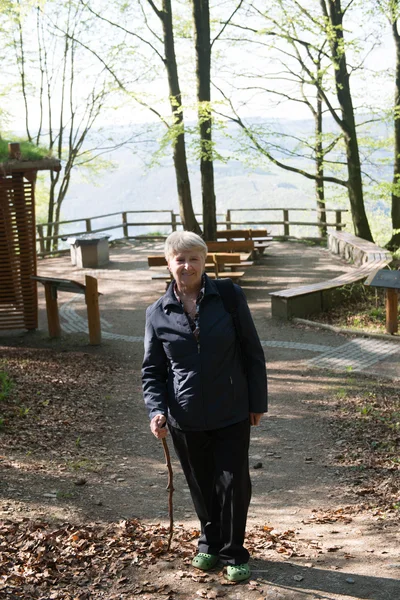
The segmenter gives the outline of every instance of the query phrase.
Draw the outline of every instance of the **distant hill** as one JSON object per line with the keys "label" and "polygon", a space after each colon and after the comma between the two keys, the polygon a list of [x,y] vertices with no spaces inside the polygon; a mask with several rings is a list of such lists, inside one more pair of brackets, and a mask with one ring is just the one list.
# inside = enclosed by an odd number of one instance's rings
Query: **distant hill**
{"label": "distant hill", "polygon": [[[96,177],[97,185],[75,178],[72,182],[62,210],[62,216],[64,220],[124,211],[173,209],[178,213],[178,207],[175,176],[171,157],[164,157],[160,164],[148,170],[145,164],[150,162],[157,145],[156,139],[161,136],[161,129],[154,127],[152,139],[144,144],[134,148],[137,153],[123,146],[111,154],[105,156],[116,164],[116,169]],[[296,174],[288,172],[260,159],[258,164],[251,168],[236,158],[240,155],[240,149],[232,139],[239,131],[230,123],[227,127],[228,138],[218,132],[215,137],[218,150],[224,156],[235,156],[225,163],[215,162],[215,183],[218,213],[224,213],[229,208],[315,207],[314,182]],[[300,137],[310,137],[313,133],[313,120],[293,121],[280,119],[265,122],[270,129]],[[193,203],[196,213],[201,213],[201,190],[198,163],[192,160],[189,164]],[[126,128],[117,128],[110,132],[116,140],[127,134]],[[263,213],[267,220],[281,220],[281,214]],[[382,127],[375,129],[374,136],[379,137],[387,133]],[[276,141],[285,143],[288,148],[294,144],[285,136]],[[297,164],[312,171],[312,166],[298,159]],[[104,222],[97,222],[98,226],[106,226],[116,221],[110,218]],[[244,214],[235,213],[234,217],[241,221],[248,217]],[[151,218],[144,214],[139,216],[142,222]],[[384,176],[390,179],[390,169],[386,168]],[[137,233],[144,232],[148,228],[141,228]],[[276,152],[277,157],[283,159],[283,155]],[[145,138],[149,139],[148,131]]]}

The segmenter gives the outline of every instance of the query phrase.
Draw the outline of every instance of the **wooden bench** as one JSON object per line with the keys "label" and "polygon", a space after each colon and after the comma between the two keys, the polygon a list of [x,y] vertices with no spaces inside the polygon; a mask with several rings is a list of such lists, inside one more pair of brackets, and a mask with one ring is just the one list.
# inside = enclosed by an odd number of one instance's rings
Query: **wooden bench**
{"label": "wooden bench", "polygon": [[235,229],[233,230],[217,230],[217,239],[226,239],[227,241],[238,240],[253,240],[255,244],[255,250],[261,255],[269,244],[267,242],[274,240],[269,234],[266,229]]}
{"label": "wooden bench", "polygon": [[[206,268],[210,268],[214,269],[214,264],[217,260],[220,270],[228,268],[234,271],[239,268],[242,269],[246,267],[254,265],[253,261],[243,260],[241,255],[238,253],[208,253],[206,259]],[[167,266],[167,261],[163,255],[155,255],[151,256],[148,256],[148,267],[162,267]]]}
{"label": "wooden bench", "polygon": [[96,278],[86,275],[85,278],[85,285],[73,280],[39,276],[31,276],[32,279],[44,285],[48,326],[49,334],[50,338],[59,338],[61,335],[61,330],[57,299],[58,291],[61,291],[78,294],[84,294],[87,307],[89,338],[91,345],[101,345],[101,329],[98,296],[101,295],[98,291],[98,284]]}
{"label": "wooden bench", "polygon": [[[207,272],[207,274],[211,279],[220,278],[231,278],[233,281],[237,281],[245,275],[244,271],[234,271],[225,272],[224,268],[229,265],[233,269],[239,268],[243,266],[240,254],[224,253],[212,253],[207,254],[206,263],[206,269],[212,269],[212,272]],[[148,264],[149,268],[158,267],[167,267],[167,261],[163,255],[158,255],[154,256],[148,256]],[[171,275],[168,271],[164,273],[156,273],[152,274],[152,279],[171,280]]]}
{"label": "wooden bench", "polygon": [[229,241],[206,241],[209,253],[239,253],[243,255],[243,260],[252,260],[255,253],[255,242],[252,240],[233,240]]}
{"label": "wooden bench", "polygon": [[[335,231],[328,236],[340,234],[346,234],[346,255],[351,257],[361,266],[349,272],[332,279],[298,287],[285,289],[270,293],[272,315],[286,319],[294,317],[303,317],[329,309],[336,304],[340,303],[344,296],[348,296],[350,292],[345,286],[363,281],[371,274],[387,266],[392,260],[389,252],[353,235],[354,246],[353,250],[348,247],[351,243],[351,238],[344,232]],[[328,246],[334,253],[339,246],[328,240]]]}

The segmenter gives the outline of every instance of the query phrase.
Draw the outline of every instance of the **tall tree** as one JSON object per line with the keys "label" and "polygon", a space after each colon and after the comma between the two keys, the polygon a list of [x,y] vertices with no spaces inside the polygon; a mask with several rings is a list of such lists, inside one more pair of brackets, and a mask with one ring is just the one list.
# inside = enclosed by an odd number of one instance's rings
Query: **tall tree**
{"label": "tall tree", "polygon": [[393,172],[391,199],[392,236],[386,246],[389,250],[394,251],[400,248],[400,44],[399,23],[400,11],[399,0],[378,0],[379,5],[389,21],[391,28],[394,42],[396,59],[395,64],[394,91],[393,121],[394,131],[394,149]]}
{"label": "tall tree", "polygon": [[[367,240],[373,241],[372,235],[365,210],[360,156],[352,95],[350,85],[350,78],[346,55],[346,46],[344,35],[343,21],[346,9],[342,9],[340,0],[320,0],[321,9],[325,22],[325,33],[329,42],[334,70],[337,97],[340,107],[341,117],[339,118],[335,111],[336,118],[343,132],[347,158],[348,182],[349,198],[354,229],[356,235]],[[347,8],[352,4],[350,0]]]}
{"label": "tall tree", "polygon": [[212,116],[213,112],[211,101],[211,62],[213,45],[220,37],[242,5],[243,0],[239,0],[228,18],[223,21],[223,26],[211,41],[210,9],[209,0],[192,0],[194,31],[194,37],[196,56],[196,70],[198,113],[198,117],[200,136],[200,163],[202,194],[204,237],[208,240],[216,239],[217,222],[216,217],[216,203],[214,179],[214,164],[215,154],[212,136],[213,120]]}
{"label": "tall tree", "polygon": [[[350,85],[350,78],[346,58],[346,45],[343,33],[343,17],[352,0],[343,12],[339,0],[320,0],[319,4],[323,14],[315,12],[315,4],[293,0],[276,0],[267,10],[261,3],[258,9],[256,0],[251,3],[251,9],[258,17],[262,16],[273,25],[263,28],[253,29],[259,39],[266,36],[286,41],[287,45],[281,50],[285,58],[289,57],[298,61],[298,66],[287,66],[282,59],[285,70],[284,74],[276,78],[282,81],[290,77],[292,81],[301,79],[301,85],[305,87],[313,86],[316,105],[310,106],[316,121],[316,132],[314,150],[316,173],[311,174],[301,169],[301,174],[311,179],[329,181],[343,185],[347,188],[355,234],[371,241],[372,237],[364,205],[362,174],[354,110]],[[330,177],[322,176],[322,158],[326,164],[326,152],[321,150],[321,115],[317,114],[322,107],[322,102],[340,130],[345,145],[347,178]],[[332,74],[334,83],[334,95],[326,84],[328,70]],[[298,97],[289,92],[286,97],[299,102]],[[274,160],[276,165],[295,171],[293,166],[288,167]],[[241,29],[251,30],[245,23],[235,25]],[[318,68],[322,57],[325,62],[323,68]],[[285,96],[277,87],[273,92]],[[336,141],[333,146],[327,145],[327,151],[335,147]],[[321,188],[317,182],[317,191]],[[297,74],[300,70],[302,77]]]}
{"label": "tall tree", "polygon": [[171,0],[162,0],[162,10],[158,9],[152,0],[147,0],[162,23],[164,47],[164,63],[167,71],[169,90],[169,97],[173,120],[173,126],[176,132],[173,138],[173,158],[176,178],[181,220],[185,230],[192,231],[201,235],[201,230],[195,216],[192,203],[189,174],[187,164],[182,97],[179,81],[175,47]]}
{"label": "tall tree", "polygon": [[[301,19],[296,20],[293,10],[284,1],[276,0],[274,11],[258,9],[253,3],[248,14],[256,15],[262,26],[256,29],[247,25],[244,19],[240,23],[233,23],[234,28],[239,28],[242,37],[244,32],[252,34],[251,42],[265,49],[266,53],[274,52],[277,72],[268,74],[275,85],[265,84],[262,77],[253,74],[251,70],[246,71],[243,79],[256,81],[246,86],[246,91],[261,93],[267,100],[271,97],[276,98],[278,103],[288,102],[292,104],[301,104],[307,107],[311,113],[314,123],[314,135],[299,136],[288,132],[284,134],[271,131],[258,123],[252,124],[239,117],[238,112],[229,101],[234,114],[234,121],[240,126],[251,142],[251,147],[281,168],[314,180],[318,222],[321,236],[326,236],[325,183],[335,183],[347,188],[347,180],[341,177],[330,175],[325,172],[325,167],[333,162],[334,166],[338,166],[337,160],[329,160],[330,153],[335,150],[343,135],[323,134],[323,115],[327,110],[320,90],[326,89],[326,81],[329,63],[326,52],[326,40],[310,32],[307,40],[304,31],[298,31],[301,27]],[[296,165],[298,158],[314,164],[314,172]],[[286,157],[288,161],[276,159],[277,153]],[[290,92],[284,89],[290,84]],[[249,41],[248,36],[245,43]]]}
{"label": "tall tree", "polygon": [[202,196],[204,236],[206,240],[215,240],[217,227],[216,220],[216,202],[214,180],[212,135],[211,90],[211,50],[210,27],[210,12],[208,0],[193,0],[193,10],[194,32],[196,55],[196,71],[199,127],[200,133],[200,163]]}

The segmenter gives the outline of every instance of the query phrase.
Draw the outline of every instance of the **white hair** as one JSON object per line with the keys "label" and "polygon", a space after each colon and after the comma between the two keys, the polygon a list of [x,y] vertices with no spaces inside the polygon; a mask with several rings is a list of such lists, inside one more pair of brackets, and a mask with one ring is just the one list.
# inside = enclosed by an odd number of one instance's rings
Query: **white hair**
{"label": "white hair", "polygon": [[168,260],[181,252],[195,250],[200,251],[206,257],[208,250],[207,245],[201,237],[193,232],[187,231],[175,231],[166,238],[164,250],[166,259]]}

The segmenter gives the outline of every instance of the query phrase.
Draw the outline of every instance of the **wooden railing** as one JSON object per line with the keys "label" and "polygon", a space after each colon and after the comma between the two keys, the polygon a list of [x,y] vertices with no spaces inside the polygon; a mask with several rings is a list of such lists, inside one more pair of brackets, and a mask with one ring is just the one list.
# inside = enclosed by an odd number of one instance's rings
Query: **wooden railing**
{"label": "wooden railing", "polygon": [[[175,231],[182,226],[180,216],[172,210],[142,210],[140,211],[125,211],[90,217],[36,225],[37,232],[38,256],[44,256],[59,253],[61,250],[46,250],[47,243],[49,239],[52,247],[61,238],[72,237],[89,233],[97,233],[108,232],[118,229],[122,230],[122,235],[115,239],[126,238],[152,238],[156,236],[149,234],[132,234],[130,228],[147,227],[169,227],[170,231]],[[291,237],[290,227],[294,225],[320,228],[324,226],[340,231],[345,225],[342,220],[342,213],[347,212],[347,209],[335,208],[325,210],[327,216],[331,213],[335,213],[335,221],[330,223],[327,218],[327,223],[319,222],[317,218],[312,221],[290,220],[290,213],[297,212],[317,213],[315,208],[247,208],[229,209],[224,213],[217,213],[218,227],[233,229],[237,226],[243,228],[244,224],[249,227],[262,225],[269,229],[273,226],[278,226],[282,228],[282,233],[274,234],[274,237],[285,239]],[[236,214],[242,212],[254,212],[258,214],[268,212],[282,212],[282,220],[271,220],[267,218],[263,220],[235,220]],[[62,230],[62,225],[69,225],[77,222],[84,227],[78,227],[72,231],[69,227],[67,232],[62,232],[56,235],[47,235],[48,226],[58,225],[59,231]],[[165,214],[169,216],[161,221],[131,220],[130,215],[142,215],[145,214]],[[120,223],[96,228],[93,222],[97,220],[119,216]],[[202,215],[196,215],[198,222],[202,224]]]}

